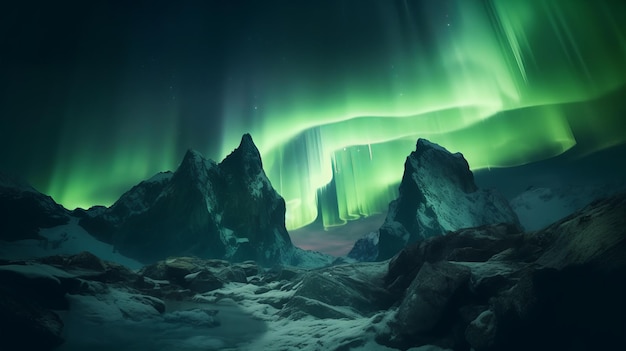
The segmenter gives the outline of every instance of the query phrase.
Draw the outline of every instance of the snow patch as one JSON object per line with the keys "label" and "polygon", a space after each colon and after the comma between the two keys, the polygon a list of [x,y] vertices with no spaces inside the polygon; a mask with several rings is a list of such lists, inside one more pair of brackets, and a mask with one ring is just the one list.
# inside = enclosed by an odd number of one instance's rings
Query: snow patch
{"label": "snow patch", "polygon": [[22,260],[57,255],[73,255],[84,251],[88,251],[103,260],[115,262],[133,269],[141,268],[144,265],[137,261],[124,256],[115,251],[112,245],[97,240],[81,227],[78,223],[79,219],[74,217],[70,217],[70,221],[66,224],[50,228],[41,228],[39,234],[45,239],[41,240],[23,240],[11,242],[6,242],[0,241],[0,257],[12,260]]}
{"label": "snow patch", "polygon": [[262,191],[264,187],[268,188],[272,188],[271,187],[267,178],[263,173],[264,172],[259,172],[254,179],[250,182],[249,187],[250,190],[252,195],[256,198],[261,198],[262,196]]}

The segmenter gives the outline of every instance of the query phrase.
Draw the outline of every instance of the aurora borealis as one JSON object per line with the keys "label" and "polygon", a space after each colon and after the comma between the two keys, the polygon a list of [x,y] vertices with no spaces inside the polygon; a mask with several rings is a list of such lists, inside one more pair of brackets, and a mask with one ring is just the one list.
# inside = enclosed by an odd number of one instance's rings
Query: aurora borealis
{"label": "aurora borealis", "polygon": [[287,201],[287,228],[294,229],[313,222],[320,214],[326,227],[387,210],[402,175],[404,159],[414,148],[416,138],[423,137],[463,154],[474,169],[514,166],[542,160],[570,151],[581,156],[626,142],[626,3],[618,0],[429,0],[241,1],[103,1],[33,5],[17,4],[4,9],[0,23],[0,71],[2,82],[0,89],[0,170],[21,174],[37,188],[68,208],[109,205],[130,187],[160,171],[175,169],[189,147],[218,162],[237,146],[242,133],[251,133],[262,155],[264,167],[274,187]]}

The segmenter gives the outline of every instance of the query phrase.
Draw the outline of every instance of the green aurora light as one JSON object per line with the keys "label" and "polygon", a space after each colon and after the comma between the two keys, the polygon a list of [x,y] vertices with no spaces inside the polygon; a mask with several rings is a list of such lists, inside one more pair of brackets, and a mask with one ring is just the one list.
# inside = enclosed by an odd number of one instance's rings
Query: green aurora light
{"label": "green aurora light", "polygon": [[[240,71],[233,65],[232,79],[225,83],[220,150],[199,150],[218,160],[231,152],[243,133],[250,132],[263,156],[264,167],[273,185],[287,202],[287,228],[294,229],[311,223],[321,214],[325,226],[338,225],[359,217],[384,212],[396,193],[405,158],[414,148],[417,137],[425,137],[455,152],[461,150],[473,169],[521,165],[559,155],[578,144],[584,147],[580,152],[589,153],[626,142],[620,106],[626,84],[626,4],[620,1],[598,1],[458,0],[450,23],[431,24],[437,40],[424,38],[410,14],[380,5],[380,29],[388,40],[375,63],[369,61],[324,68],[325,73],[291,64]],[[95,204],[109,205],[120,196],[121,190],[162,170],[174,169],[182,156],[175,151],[179,130],[176,105],[132,110],[135,105],[116,107],[122,114],[132,115],[134,120],[107,137],[117,141],[111,145],[97,139],[84,127],[74,125],[62,139],[68,143],[59,145],[54,176],[41,189],[67,207],[88,207]],[[255,95],[255,118],[249,118],[248,98]],[[93,111],[74,111],[68,106],[68,114],[87,114]],[[89,125],[88,129],[109,127]],[[145,133],[146,124],[154,129]]]}

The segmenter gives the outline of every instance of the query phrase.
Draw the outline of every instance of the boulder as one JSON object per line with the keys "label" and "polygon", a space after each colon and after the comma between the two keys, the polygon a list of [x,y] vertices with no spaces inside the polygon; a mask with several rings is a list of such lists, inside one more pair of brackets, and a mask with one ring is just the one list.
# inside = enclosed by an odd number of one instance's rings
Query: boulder
{"label": "boulder", "polygon": [[389,290],[400,295],[414,279],[424,262],[436,262],[441,260],[463,262],[483,262],[512,247],[521,245],[523,239],[516,226],[508,224],[497,224],[495,225],[487,225],[475,228],[462,229],[443,236],[432,237],[427,240],[408,245],[390,260],[388,272],[385,277],[385,283]]}
{"label": "boulder", "polygon": [[0,284],[6,292],[14,296],[18,296],[22,299],[33,302],[45,308],[64,310],[68,309],[69,305],[66,299],[65,295],[70,289],[79,283],[76,277],[64,271],[51,266],[32,262],[17,262],[13,264],[0,266]]}
{"label": "boulder", "polygon": [[465,338],[475,351],[484,351],[495,350],[494,347],[496,344],[496,334],[497,330],[496,319],[494,312],[488,309],[483,312],[474,320],[469,324],[465,332]]}
{"label": "boulder", "polygon": [[245,275],[245,277],[249,277],[254,276],[259,274],[260,270],[257,264],[253,261],[246,261],[241,263],[235,264],[232,266],[234,267],[242,269]]}
{"label": "boulder", "polygon": [[395,326],[394,330],[400,335],[411,336],[415,334],[425,334],[431,332],[441,324],[452,324],[447,314],[454,310],[454,297],[466,287],[470,277],[470,271],[465,267],[451,263],[443,262],[438,262],[433,264],[425,263],[407,290],[406,294],[399,307],[393,323]]}
{"label": "boulder", "polygon": [[184,277],[188,284],[185,284],[188,288],[194,292],[199,293],[203,293],[221,288],[224,284],[222,280],[209,271],[204,270],[199,272],[190,274]]}

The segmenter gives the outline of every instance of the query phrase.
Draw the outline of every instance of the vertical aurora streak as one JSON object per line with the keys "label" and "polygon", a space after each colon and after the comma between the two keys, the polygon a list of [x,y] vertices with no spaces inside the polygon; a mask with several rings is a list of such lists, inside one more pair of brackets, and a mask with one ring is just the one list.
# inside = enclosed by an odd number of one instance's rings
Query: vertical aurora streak
{"label": "vertical aurora streak", "polygon": [[[556,156],[579,144],[581,155],[626,142],[623,118],[626,84],[626,5],[623,1],[549,0],[477,0],[407,1],[336,2],[313,14],[292,6],[290,12],[247,21],[241,38],[222,48],[225,75],[221,78],[198,76],[197,81],[220,85],[218,94],[206,92],[183,90],[156,104],[150,92],[132,84],[137,76],[121,77],[114,98],[109,92],[80,90],[83,83],[76,85],[77,92],[68,98],[67,115],[96,117],[101,122],[67,125],[56,147],[55,167],[48,181],[34,184],[67,207],[112,203],[125,189],[159,171],[175,169],[187,146],[219,161],[236,146],[243,133],[250,133],[262,154],[264,167],[274,187],[287,200],[287,229],[302,227],[320,216],[325,226],[341,225],[345,221],[386,211],[389,201],[395,198],[405,157],[414,149],[416,139],[422,137],[464,154],[473,169],[515,166]],[[215,116],[197,115],[193,124],[181,117],[189,104],[202,104],[205,97],[213,103]],[[109,96],[95,106],[109,106],[106,112],[84,104],[74,106],[70,101],[94,101],[93,96]],[[271,38],[251,45],[255,36]],[[319,36],[306,28],[319,28]],[[176,92],[176,83],[168,88]]]}

